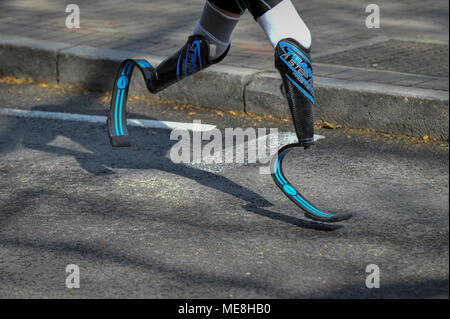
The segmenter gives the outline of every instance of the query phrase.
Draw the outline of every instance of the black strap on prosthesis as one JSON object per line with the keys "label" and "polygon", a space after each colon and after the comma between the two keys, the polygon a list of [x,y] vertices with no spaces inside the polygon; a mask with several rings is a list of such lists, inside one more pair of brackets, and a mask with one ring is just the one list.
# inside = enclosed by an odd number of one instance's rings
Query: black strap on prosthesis
{"label": "black strap on prosthesis", "polygon": [[[284,174],[282,168],[282,163],[287,153],[296,147],[308,148],[314,144],[314,126],[312,105],[314,104],[314,97],[312,67],[308,52],[292,39],[284,39],[277,45],[275,65],[281,74],[299,142],[282,147],[272,158],[271,162],[272,178],[281,191],[293,202],[304,211],[305,216],[314,220],[325,222],[337,222],[351,218],[352,214],[335,214],[322,211],[317,208],[292,186]],[[181,80],[186,77],[221,61],[227,54],[229,49],[214,61],[209,59],[209,45],[206,39],[200,35],[192,35],[188,40],[185,46],[162,62],[156,69],[147,61],[143,59],[127,59],[122,62],[115,78],[111,103],[107,119],[107,123],[110,142],[113,147],[126,147],[131,146],[131,141],[127,127],[126,114],[126,107],[129,85],[134,68],[138,67],[142,74],[150,93],[156,93]]]}

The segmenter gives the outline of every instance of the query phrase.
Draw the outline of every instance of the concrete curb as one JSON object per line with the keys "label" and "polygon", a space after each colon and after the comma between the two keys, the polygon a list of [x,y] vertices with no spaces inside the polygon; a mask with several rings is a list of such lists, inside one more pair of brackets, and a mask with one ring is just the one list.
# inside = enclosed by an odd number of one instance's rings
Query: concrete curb
{"label": "concrete curb", "polygon": [[[379,84],[375,83],[338,80],[322,77],[316,77],[315,82],[317,101],[315,109],[317,119],[355,128],[368,128],[376,131],[421,137],[426,135],[442,140],[448,140],[449,126],[449,92]],[[112,88],[115,74],[120,62],[127,58],[144,58],[155,64],[162,62],[162,57],[148,56],[136,56],[135,52],[104,49],[51,42],[1,34],[0,39],[0,74],[21,77],[31,77],[37,80],[76,86],[96,91],[109,92]],[[266,115],[289,116],[289,109],[280,89],[281,79],[276,71],[264,71],[247,68],[238,68],[220,65],[216,65],[174,85],[160,93],[155,97],[181,103],[187,103],[226,110],[242,111]],[[140,76],[135,76],[132,81],[130,94],[149,94]]]}

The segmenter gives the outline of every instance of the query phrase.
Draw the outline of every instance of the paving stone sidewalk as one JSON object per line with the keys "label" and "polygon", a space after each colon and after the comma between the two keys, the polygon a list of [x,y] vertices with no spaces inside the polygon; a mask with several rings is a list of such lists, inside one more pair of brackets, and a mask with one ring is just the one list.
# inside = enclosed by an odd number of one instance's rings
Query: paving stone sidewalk
{"label": "paving stone sidewalk", "polygon": [[[446,0],[396,2],[381,0],[377,2],[381,11],[381,29],[367,29],[365,25],[367,1],[357,0],[348,1],[326,0],[293,0],[295,5],[310,28],[313,36],[313,53],[316,75],[329,78],[371,82],[448,91],[449,66],[449,37],[448,20],[449,6]],[[81,44],[93,47],[124,50],[156,56],[165,57],[184,44],[186,37],[192,32],[205,0],[132,0],[128,1],[110,0],[76,0],[81,12],[81,29],[71,29],[65,27],[67,3],[56,0],[1,0],[0,5],[0,34],[12,35],[65,43],[75,46]],[[264,70],[273,70],[273,51],[261,29],[248,12],[242,18],[233,36],[233,48],[222,64]]]}

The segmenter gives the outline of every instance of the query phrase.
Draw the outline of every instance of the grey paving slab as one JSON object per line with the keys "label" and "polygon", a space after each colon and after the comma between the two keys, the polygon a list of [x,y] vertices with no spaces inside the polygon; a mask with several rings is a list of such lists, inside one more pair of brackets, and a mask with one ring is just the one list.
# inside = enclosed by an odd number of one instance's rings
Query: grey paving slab
{"label": "grey paving slab", "polygon": [[447,79],[434,79],[436,80],[432,80],[422,83],[415,85],[420,88],[424,88],[429,89],[429,88],[442,90],[444,91],[448,91],[449,87],[449,80]]}
{"label": "grey paving slab", "polygon": [[314,73],[318,76],[328,76],[333,75],[337,73],[345,71],[345,69],[331,65],[321,65],[315,64],[314,69]]}
{"label": "grey paving slab", "polygon": [[392,83],[394,84],[402,86],[417,86],[422,83],[430,81],[432,81],[433,80],[429,77],[417,76],[409,76],[409,77],[399,81]]}
{"label": "grey paving slab", "polygon": [[360,81],[366,81],[370,82],[372,81],[378,83],[398,83],[398,82],[408,78],[409,76],[406,74],[397,73],[377,72],[364,72],[364,73],[351,78],[351,80]]}
{"label": "grey paving slab", "polygon": [[318,61],[323,63],[344,65],[364,68],[386,70],[425,75],[447,77],[449,72],[449,48],[448,44],[423,43],[409,41],[389,40],[389,41],[351,50],[320,57]]}

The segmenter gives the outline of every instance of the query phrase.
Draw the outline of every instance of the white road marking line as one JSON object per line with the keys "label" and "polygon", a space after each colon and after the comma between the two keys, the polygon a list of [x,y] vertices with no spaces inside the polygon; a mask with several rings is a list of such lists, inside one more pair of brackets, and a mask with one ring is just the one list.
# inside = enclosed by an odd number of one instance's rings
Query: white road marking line
{"label": "white road marking line", "polygon": [[[215,157],[211,155],[204,156],[204,154],[193,154],[192,166],[208,171],[217,172],[222,172],[229,168],[235,168],[245,166],[247,163],[225,163],[225,154],[229,153],[235,154],[235,158],[246,158],[248,154],[258,154],[258,148],[261,143],[266,145],[265,152],[272,150],[277,151],[281,147],[288,144],[297,143],[298,139],[296,133],[282,132],[272,138],[271,135],[264,135],[255,139],[250,142],[246,142],[222,149],[222,155],[220,159],[221,163],[214,163]],[[263,158],[258,158],[257,161],[260,165],[269,164],[272,154],[265,154]],[[314,134],[314,141],[317,141],[321,139],[325,139],[325,136]],[[265,174],[270,174],[270,168],[267,166],[267,171],[260,171]],[[263,169],[266,167],[262,167],[259,169]]]}
{"label": "white road marking line", "polygon": [[[13,109],[5,108],[0,108],[0,115],[12,116],[28,118],[37,118],[59,120],[106,124],[106,116],[91,115],[67,113],[30,110]],[[172,129],[186,130],[200,132],[205,132],[216,128],[215,125],[192,123],[187,123],[166,121],[135,119],[127,119],[128,126],[163,129],[174,130]]]}

